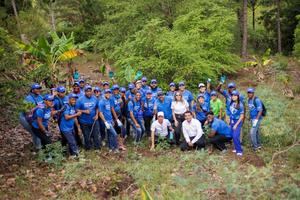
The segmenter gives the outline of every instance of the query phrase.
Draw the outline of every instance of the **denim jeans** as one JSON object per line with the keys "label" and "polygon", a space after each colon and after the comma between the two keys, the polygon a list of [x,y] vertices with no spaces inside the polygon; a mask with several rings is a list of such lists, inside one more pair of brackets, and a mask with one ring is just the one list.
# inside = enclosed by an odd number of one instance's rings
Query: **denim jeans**
{"label": "denim jeans", "polygon": [[117,150],[118,148],[117,136],[117,132],[115,131],[114,126],[110,121],[109,123],[110,127],[111,128],[107,129],[108,139],[108,146],[110,150]]}
{"label": "denim jeans", "polygon": [[128,118],[128,120],[130,124],[133,128],[135,132],[135,140],[136,144],[138,142],[140,142],[144,132],[145,132],[144,122],[143,119],[136,119],[137,123],[139,124],[140,128],[137,128],[132,119],[130,118]]}
{"label": "denim jeans", "polygon": [[99,124],[99,128],[100,132],[101,140],[104,141],[106,137],[106,133],[105,126],[104,122],[99,118],[98,120]]}
{"label": "denim jeans", "polygon": [[[252,144],[253,148],[256,149],[260,147],[261,146],[259,132],[260,125],[262,120],[260,120],[262,119],[258,120],[256,127],[251,126],[250,132],[250,137]],[[251,119],[251,125],[253,124],[253,119]]]}
{"label": "denim jeans", "polygon": [[243,122],[241,121],[237,127],[235,131],[233,128],[235,124],[236,124],[238,120],[235,120],[231,119],[230,121],[230,125],[232,133],[233,141],[235,149],[237,153],[242,153],[243,151],[240,139],[241,130],[242,128]]}
{"label": "denim jeans", "polygon": [[67,141],[69,148],[70,154],[73,155],[78,155],[79,152],[78,149],[76,141],[75,136],[74,130],[66,132],[62,131],[62,133]]}
{"label": "denim jeans", "polygon": [[[93,125],[93,124],[82,124],[81,122],[80,126],[84,137],[84,141],[85,149],[90,151],[92,144],[91,140],[93,140],[94,148],[96,149],[100,149],[101,147],[101,141],[99,128],[99,124],[98,120],[94,122],[94,128]],[[93,130],[91,129],[93,128]]]}
{"label": "denim jeans", "polygon": [[42,147],[41,141],[39,137],[38,137],[34,134],[31,126],[26,119],[25,114],[26,113],[20,113],[19,118],[20,123],[26,131],[27,131],[31,134],[33,143],[36,149],[41,149]]}

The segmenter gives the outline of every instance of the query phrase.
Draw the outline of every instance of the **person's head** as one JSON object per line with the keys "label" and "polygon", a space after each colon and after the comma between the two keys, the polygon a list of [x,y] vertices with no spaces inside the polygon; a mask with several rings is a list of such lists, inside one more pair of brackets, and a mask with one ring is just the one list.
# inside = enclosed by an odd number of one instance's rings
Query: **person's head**
{"label": "person's head", "polygon": [[157,88],[157,80],[156,79],[152,79],[150,83],[150,86],[152,89]]}
{"label": "person's head", "polygon": [[89,98],[92,96],[92,87],[90,85],[86,85],[84,88],[85,96]]}
{"label": "person's head", "polygon": [[40,95],[41,93],[41,91],[42,87],[37,83],[35,83],[31,85],[31,91],[33,94]]}
{"label": "person's head", "polygon": [[174,82],[171,82],[169,85],[170,91],[174,92],[176,88],[176,86]]}
{"label": "person's head", "polygon": [[84,88],[85,84],[85,82],[82,78],[80,81],[79,79],[79,84],[80,88]]}
{"label": "person's head", "polygon": [[73,106],[76,104],[76,99],[77,101],[78,97],[76,94],[70,93],[72,94],[69,94],[68,98],[69,96],[69,104]]}
{"label": "person's head", "polygon": [[193,115],[191,111],[186,111],[184,114],[185,120],[187,120],[188,122],[192,122],[191,121],[193,117]]}
{"label": "person's head", "polygon": [[46,94],[44,97],[44,103],[46,107],[52,107],[53,106],[54,96],[50,94]]}
{"label": "person's head", "polygon": [[99,87],[96,86],[93,91],[94,91],[94,95],[97,97],[99,97],[101,95],[101,91]]}
{"label": "person's head", "polygon": [[197,99],[200,104],[203,104],[205,102],[204,95],[200,94],[201,95],[198,95]]}
{"label": "person's head", "polygon": [[147,78],[146,77],[142,77],[141,82],[142,80],[142,84],[143,86],[147,85]]}
{"label": "person's head", "polygon": [[164,119],[164,113],[162,112],[158,112],[157,115],[157,119],[159,123],[162,123]]}
{"label": "person's head", "polygon": [[254,92],[255,92],[254,88],[248,88],[247,91],[248,98],[251,99],[254,97]]}
{"label": "person's head", "polygon": [[176,91],[178,92],[175,92],[174,99],[174,101],[183,101],[182,93],[180,91]]}
{"label": "person's head", "polygon": [[57,89],[57,93],[58,97],[63,98],[65,96],[66,90],[64,86],[58,86]]}
{"label": "person's head", "polygon": [[134,84],[130,83],[129,85],[128,83],[128,88],[131,92],[132,94],[134,92],[135,86]]}
{"label": "person's head", "polygon": [[138,101],[141,100],[141,94],[138,90],[135,95],[135,99]]}
{"label": "person's head", "polygon": [[185,89],[185,83],[183,82],[181,82],[177,85],[179,86],[179,90],[183,92]]}
{"label": "person's head", "polygon": [[217,92],[215,91],[211,91],[210,96],[211,94],[211,98],[214,102],[217,98]]}
{"label": "person's head", "polygon": [[104,91],[104,95],[106,99],[109,99],[111,97],[111,93],[112,93],[110,89],[105,89]]}
{"label": "person's head", "polygon": [[96,86],[100,88],[100,89],[103,88],[103,85],[101,81],[97,81],[96,84]]}
{"label": "person's head", "polygon": [[147,99],[151,99],[152,97],[152,91],[151,90],[147,90],[146,93],[146,97]]}
{"label": "person's head", "polygon": [[122,87],[120,88],[121,96],[125,96],[126,92],[126,88]]}
{"label": "person's head", "polygon": [[119,86],[116,84],[112,86],[113,93],[114,95],[118,95],[120,91]]}
{"label": "person's head", "polygon": [[109,83],[108,82],[104,82],[103,84],[103,88],[104,90],[109,89]]}
{"label": "person's head", "polygon": [[233,90],[235,91],[232,91],[232,96],[231,97],[232,101],[236,102],[239,101],[239,92],[237,90]]}
{"label": "person's head", "polygon": [[76,93],[80,92],[80,86],[79,88],[80,84],[77,82],[76,81],[73,85],[73,92]]}
{"label": "person's head", "polygon": [[210,111],[205,115],[207,115],[207,119],[210,124],[214,119],[214,113],[211,111]]}
{"label": "person's head", "polygon": [[230,93],[232,93],[236,88],[236,84],[234,82],[230,82],[232,83],[229,83],[227,87],[228,87],[229,94]]}
{"label": "person's head", "polygon": [[161,102],[164,101],[164,97],[165,97],[163,92],[162,91],[158,91],[157,93],[157,97]]}
{"label": "person's head", "polygon": [[206,87],[204,83],[200,83],[198,86],[199,90],[200,93],[204,93],[206,91]]}
{"label": "person's head", "polygon": [[143,81],[140,80],[136,81],[136,85],[135,83],[137,90],[138,88],[138,90],[142,88],[142,82]]}

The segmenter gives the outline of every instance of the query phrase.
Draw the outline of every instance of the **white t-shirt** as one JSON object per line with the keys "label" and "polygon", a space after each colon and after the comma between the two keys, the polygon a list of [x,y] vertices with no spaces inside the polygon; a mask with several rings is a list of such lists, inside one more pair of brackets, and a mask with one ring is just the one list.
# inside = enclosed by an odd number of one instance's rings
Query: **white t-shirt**
{"label": "white t-shirt", "polygon": [[185,99],[182,103],[182,101],[173,101],[171,105],[171,109],[175,111],[173,112],[176,114],[184,114],[188,109],[189,105],[187,101]]}
{"label": "white t-shirt", "polygon": [[193,137],[195,138],[191,141],[193,144],[204,134],[202,129],[201,124],[198,120],[193,118],[190,123],[186,119],[182,124],[182,128],[184,137],[186,141],[186,142],[190,142],[190,138]]}
{"label": "white t-shirt", "polygon": [[163,137],[166,137],[168,134],[168,127],[172,126],[171,125],[170,121],[168,119],[164,119],[161,125],[158,121],[159,120],[154,121],[151,126],[151,131],[155,133],[155,135]]}

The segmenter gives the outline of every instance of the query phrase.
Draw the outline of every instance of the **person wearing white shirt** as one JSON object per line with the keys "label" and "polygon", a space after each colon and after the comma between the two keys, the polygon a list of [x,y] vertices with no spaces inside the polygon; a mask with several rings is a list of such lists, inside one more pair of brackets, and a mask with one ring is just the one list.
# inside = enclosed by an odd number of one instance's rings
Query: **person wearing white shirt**
{"label": "person wearing white shirt", "polygon": [[184,117],[185,115],[185,120],[182,124],[183,134],[185,139],[182,143],[180,147],[182,151],[195,148],[198,150],[205,147],[205,136],[201,127],[201,123],[196,119],[193,118],[193,115],[191,111],[186,111]]}
{"label": "person wearing white shirt", "polygon": [[172,116],[174,121],[175,131],[175,141],[178,146],[180,143],[180,137],[182,134],[182,123],[185,119],[184,118],[184,113],[189,110],[189,105],[187,101],[182,97],[182,93],[180,91],[176,91],[174,97],[174,102],[173,100],[171,106],[172,112]]}
{"label": "person wearing white shirt", "polygon": [[151,128],[151,149],[149,150],[154,150],[155,146],[155,143],[157,143],[159,137],[167,139],[170,144],[172,141],[172,132],[174,132],[174,130],[171,125],[170,121],[168,119],[164,119],[164,113],[162,112],[158,112],[157,116],[157,120],[152,123]]}

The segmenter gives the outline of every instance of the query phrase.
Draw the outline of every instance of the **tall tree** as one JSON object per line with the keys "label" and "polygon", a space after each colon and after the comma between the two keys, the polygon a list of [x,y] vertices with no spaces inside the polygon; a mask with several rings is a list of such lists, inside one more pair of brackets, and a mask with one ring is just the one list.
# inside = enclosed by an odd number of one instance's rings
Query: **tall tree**
{"label": "tall tree", "polygon": [[280,6],[281,1],[280,0],[276,0],[276,4],[277,10],[276,16],[277,30],[277,43],[278,53],[282,53],[281,35],[281,21],[280,16],[281,4]]}
{"label": "tall tree", "polygon": [[242,17],[243,27],[242,31],[243,35],[242,42],[242,57],[244,60],[247,56],[247,45],[248,41],[247,40],[248,36],[247,27],[247,8],[248,2],[247,0],[243,0],[242,9],[243,13]]}
{"label": "tall tree", "polygon": [[11,0],[11,4],[13,8],[14,13],[16,22],[17,24],[18,31],[20,35],[20,39],[23,41],[25,41],[25,38],[22,33],[21,26],[19,18],[17,9],[16,5],[15,0]]}

